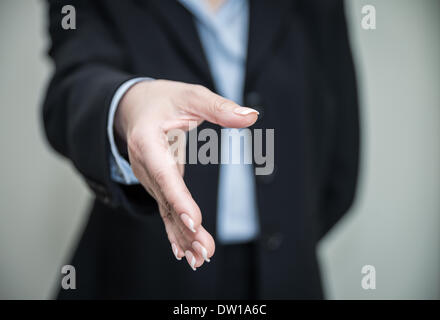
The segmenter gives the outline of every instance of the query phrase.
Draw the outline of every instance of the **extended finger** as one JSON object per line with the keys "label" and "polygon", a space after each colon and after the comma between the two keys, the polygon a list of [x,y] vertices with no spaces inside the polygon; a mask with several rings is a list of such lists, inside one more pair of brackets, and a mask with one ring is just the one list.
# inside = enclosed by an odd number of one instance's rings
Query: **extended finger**
{"label": "extended finger", "polygon": [[259,113],[254,109],[241,106],[232,101],[214,93],[205,87],[198,85],[192,85],[188,84],[188,88],[182,99],[185,102],[181,105],[187,112],[196,114],[207,121],[226,127],[233,128],[242,128],[250,126],[256,122]]}

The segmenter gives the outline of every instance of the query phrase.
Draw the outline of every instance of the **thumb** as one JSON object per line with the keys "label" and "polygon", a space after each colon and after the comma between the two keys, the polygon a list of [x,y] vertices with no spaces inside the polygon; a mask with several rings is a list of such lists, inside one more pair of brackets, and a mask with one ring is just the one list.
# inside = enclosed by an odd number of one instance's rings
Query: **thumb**
{"label": "thumb", "polygon": [[197,115],[203,119],[221,126],[231,128],[242,128],[250,126],[256,122],[259,114],[257,110],[250,108],[241,106],[232,101],[214,93],[205,87],[197,85],[191,85],[192,94],[187,95],[187,100],[184,109],[189,112]]}

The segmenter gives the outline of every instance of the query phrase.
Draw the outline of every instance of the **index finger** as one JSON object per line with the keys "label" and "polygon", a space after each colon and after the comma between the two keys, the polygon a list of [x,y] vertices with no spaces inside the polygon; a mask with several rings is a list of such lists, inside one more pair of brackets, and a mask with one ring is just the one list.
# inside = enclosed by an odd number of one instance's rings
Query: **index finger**
{"label": "index finger", "polygon": [[176,213],[185,225],[193,232],[201,225],[202,219],[200,209],[192,197],[185,183],[174,158],[169,151],[167,138],[164,133],[156,131],[149,134],[149,138],[140,154],[140,161],[142,165],[144,173],[152,185],[149,186],[155,194],[157,200],[167,209],[169,213]]}

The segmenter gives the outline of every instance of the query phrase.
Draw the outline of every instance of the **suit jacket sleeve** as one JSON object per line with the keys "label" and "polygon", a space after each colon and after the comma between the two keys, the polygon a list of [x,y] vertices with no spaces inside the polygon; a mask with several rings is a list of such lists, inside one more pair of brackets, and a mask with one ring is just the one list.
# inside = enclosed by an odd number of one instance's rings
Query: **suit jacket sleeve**
{"label": "suit jacket sleeve", "polygon": [[[135,210],[137,206],[155,206],[154,200],[139,186],[120,186],[111,179],[109,162],[111,153],[107,133],[107,120],[112,97],[121,84],[139,75],[130,74],[130,67],[121,46],[116,37],[116,32],[106,17],[106,8],[98,1],[89,1],[83,0],[71,1],[49,0],[49,31],[51,43],[49,54],[55,64],[55,70],[49,85],[43,107],[43,119],[45,132],[52,147],[61,154],[70,159],[78,171],[84,176],[87,183],[99,199],[108,205],[115,206],[123,206],[130,211]],[[76,10],[76,30],[64,30],[61,25],[62,16],[61,12],[62,6],[72,4]]]}
{"label": "suit jacket sleeve", "polygon": [[359,111],[356,80],[352,54],[349,41],[344,6],[344,2],[340,0],[329,1],[325,0],[316,0],[314,1],[304,1],[304,7],[311,30],[313,30],[320,62],[326,85],[329,92],[327,99],[331,100],[332,108],[331,120],[332,124],[331,137],[327,146],[328,157],[326,158],[329,162],[324,174],[321,193],[322,197],[320,212],[320,237],[324,236],[347,211],[353,203],[357,184],[359,160]]}

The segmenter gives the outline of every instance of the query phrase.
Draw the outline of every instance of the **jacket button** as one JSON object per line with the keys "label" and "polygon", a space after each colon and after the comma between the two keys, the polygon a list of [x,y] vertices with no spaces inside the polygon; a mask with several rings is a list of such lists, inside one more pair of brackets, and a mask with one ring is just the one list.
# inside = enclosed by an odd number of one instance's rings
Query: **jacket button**
{"label": "jacket button", "polygon": [[264,184],[269,184],[273,182],[274,181],[277,169],[277,167],[275,164],[272,172],[273,173],[271,173],[267,175],[256,175],[256,180]]}
{"label": "jacket button", "polygon": [[98,199],[103,203],[107,205],[110,205],[112,201],[111,197],[105,186],[88,179],[87,182],[90,187],[95,194],[97,198]]}
{"label": "jacket button", "polygon": [[260,120],[263,117],[264,113],[263,103],[262,98],[260,94],[254,91],[247,93],[245,96],[244,102],[245,106],[252,108],[258,111],[259,112],[259,116]]}
{"label": "jacket button", "polygon": [[265,242],[266,248],[271,251],[275,251],[275,250],[279,249],[283,242],[283,237],[282,233],[278,232],[276,232],[271,234],[267,237],[267,238]]}
{"label": "jacket button", "polygon": [[100,199],[104,204],[109,205],[111,202],[111,198],[108,196],[104,196],[100,197]]}

